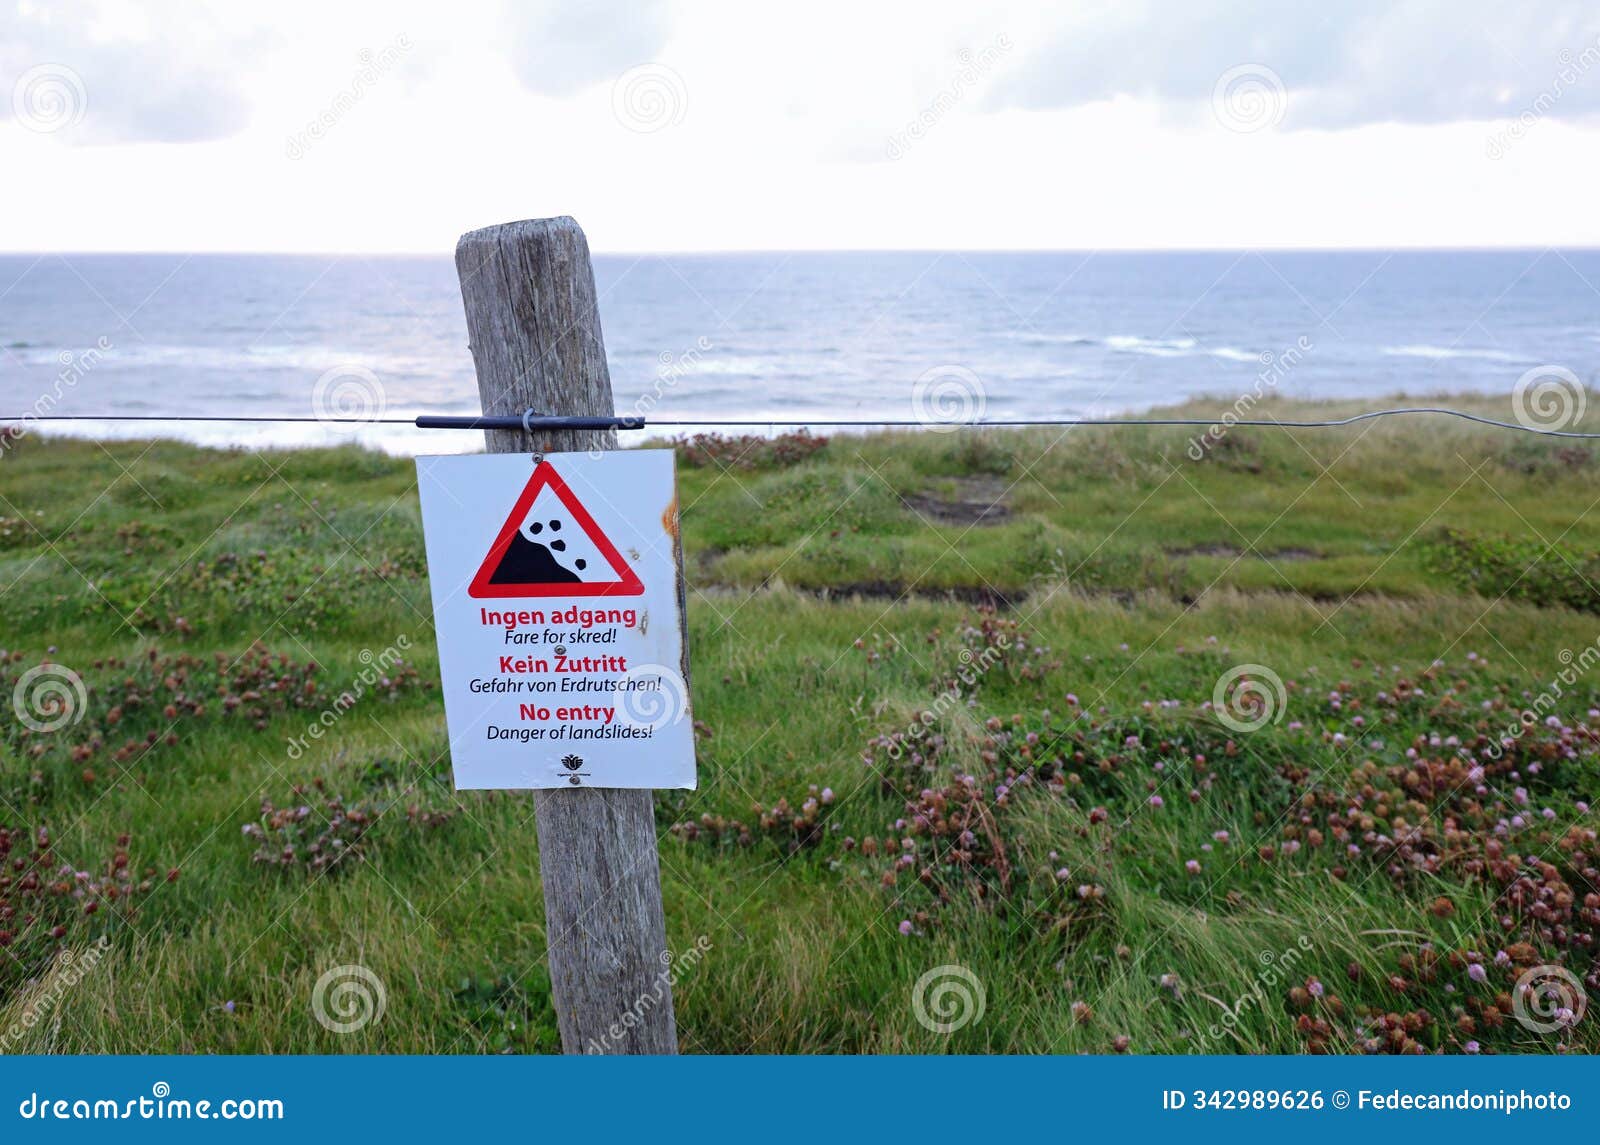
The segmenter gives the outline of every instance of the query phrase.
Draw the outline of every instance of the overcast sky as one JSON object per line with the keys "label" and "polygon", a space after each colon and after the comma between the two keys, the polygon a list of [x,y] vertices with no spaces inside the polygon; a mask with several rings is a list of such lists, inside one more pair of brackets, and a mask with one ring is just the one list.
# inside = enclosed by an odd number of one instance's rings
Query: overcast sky
{"label": "overcast sky", "polygon": [[197,3],[0,0],[0,250],[449,251],[462,230],[517,218],[574,214],[599,250],[1593,245],[1600,242],[1600,4],[1543,0],[1173,3],[719,2],[548,3],[261,0]]}

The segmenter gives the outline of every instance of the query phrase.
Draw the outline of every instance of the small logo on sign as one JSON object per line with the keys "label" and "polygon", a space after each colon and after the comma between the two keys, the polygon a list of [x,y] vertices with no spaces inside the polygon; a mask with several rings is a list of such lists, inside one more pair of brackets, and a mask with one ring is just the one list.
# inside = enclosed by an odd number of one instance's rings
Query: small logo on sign
{"label": "small logo on sign", "polygon": [[578,770],[583,766],[584,761],[582,757],[576,754],[568,754],[561,759],[560,764],[561,774],[573,785],[580,785],[582,777],[587,777],[589,773]]}

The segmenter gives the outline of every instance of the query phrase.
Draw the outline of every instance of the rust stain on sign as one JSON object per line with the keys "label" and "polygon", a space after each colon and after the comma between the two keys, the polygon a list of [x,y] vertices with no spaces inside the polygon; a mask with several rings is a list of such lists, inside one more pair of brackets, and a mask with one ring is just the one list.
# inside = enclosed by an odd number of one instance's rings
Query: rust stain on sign
{"label": "rust stain on sign", "polygon": [[676,541],[679,535],[679,523],[676,497],[664,510],[661,519],[664,532]]}

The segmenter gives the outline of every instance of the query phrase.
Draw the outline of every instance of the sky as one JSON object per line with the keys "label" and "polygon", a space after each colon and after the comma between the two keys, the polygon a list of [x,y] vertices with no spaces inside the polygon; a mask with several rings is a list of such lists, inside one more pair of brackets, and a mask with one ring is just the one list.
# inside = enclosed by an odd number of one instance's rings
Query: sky
{"label": "sky", "polygon": [[0,0],[0,251],[449,251],[462,231],[511,219],[573,214],[599,251],[1579,246],[1600,244],[1600,5],[1550,0],[1096,3],[647,0],[584,3],[436,2]]}

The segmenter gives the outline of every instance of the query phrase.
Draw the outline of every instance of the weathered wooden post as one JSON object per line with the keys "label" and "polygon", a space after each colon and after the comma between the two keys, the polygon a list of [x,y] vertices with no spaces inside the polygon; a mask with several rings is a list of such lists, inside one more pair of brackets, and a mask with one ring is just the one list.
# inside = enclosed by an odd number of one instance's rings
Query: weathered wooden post
{"label": "weathered wooden post", "polygon": [[[546,914],[549,972],[565,1053],[677,1053],[674,1010],[667,975],[667,948],[651,790],[574,787],[533,792]],[[564,217],[510,223],[469,232],[458,241],[456,262],[484,414],[520,415],[528,408],[547,415],[610,416],[615,410],[586,235],[572,218]],[[616,448],[615,431],[539,431],[534,438],[519,430],[487,430],[489,452],[556,452]]]}

